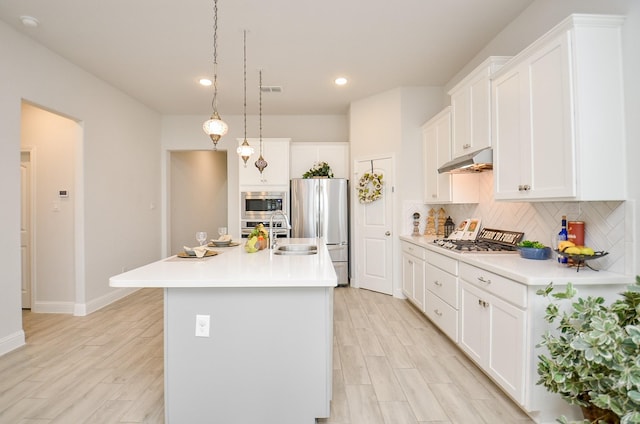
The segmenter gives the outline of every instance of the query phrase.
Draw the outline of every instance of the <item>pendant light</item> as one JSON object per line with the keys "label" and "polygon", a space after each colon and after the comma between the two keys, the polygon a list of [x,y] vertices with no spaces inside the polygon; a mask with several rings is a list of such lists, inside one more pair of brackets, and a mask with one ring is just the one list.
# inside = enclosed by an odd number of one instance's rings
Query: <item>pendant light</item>
{"label": "pendant light", "polygon": [[267,161],[263,157],[263,151],[262,128],[262,71],[260,68],[259,73],[259,134],[260,154],[259,158],[256,160],[255,165],[260,172],[261,176],[262,176],[264,170],[268,165]]}
{"label": "pendant light", "polygon": [[243,48],[244,46],[243,55],[243,66],[244,72],[243,76],[244,80],[244,140],[242,144],[237,148],[237,152],[239,156],[243,159],[245,168],[249,157],[254,153],[254,149],[248,144],[247,137],[246,120],[247,122],[246,101],[246,91],[247,93],[246,84],[246,29],[243,32]]}
{"label": "pendant light", "polygon": [[212,105],[213,113],[210,119],[204,122],[203,127],[204,132],[209,136],[214,144],[214,150],[217,150],[217,144],[221,137],[225,135],[228,131],[228,126],[220,117],[217,110],[217,45],[218,13],[218,0],[214,0],[214,29],[213,52],[214,73],[213,80],[213,87],[214,91],[212,101]]}

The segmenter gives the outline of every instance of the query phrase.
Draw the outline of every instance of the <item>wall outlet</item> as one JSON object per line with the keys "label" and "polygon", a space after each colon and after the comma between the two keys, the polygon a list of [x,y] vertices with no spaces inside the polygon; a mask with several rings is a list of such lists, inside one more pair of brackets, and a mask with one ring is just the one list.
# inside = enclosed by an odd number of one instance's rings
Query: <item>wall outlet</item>
{"label": "wall outlet", "polygon": [[196,322],[195,337],[209,337],[210,331],[210,315],[196,315]]}

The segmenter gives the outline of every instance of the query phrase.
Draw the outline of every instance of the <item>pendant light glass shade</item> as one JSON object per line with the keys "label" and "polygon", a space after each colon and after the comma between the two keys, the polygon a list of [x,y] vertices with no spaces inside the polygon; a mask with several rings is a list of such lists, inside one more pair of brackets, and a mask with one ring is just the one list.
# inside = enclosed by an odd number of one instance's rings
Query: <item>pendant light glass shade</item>
{"label": "pendant light glass shade", "polygon": [[224,136],[228,131],[228,125],[221,119],[217,109],[217,39],[218,17],[218,8],[217,4],[218,0],[214,0],[214,28],[213,57],[214,66],[213,87],[214,91],[211,105],[212,103],[213,112],[211,118],[203,123],[203,131],[209,136],[214,144],[214,150],[217,150],[217,143],[223,135]]}
{"label": "pendant light glass shade", "polygon": [[247,162],[250,157],[254,152],[254,148],[249,145],[247,139],[245,138],[242,144],[237,148],[237,152],[244,162],[244,166],[246,167]]}
{"label": "pendant light glass shade", "polygon": [[228,126],[220,117],[216,110],[215,110],[210,119],[204,122],[203,127],[204,132],[208,135],[214,143],[214,146],[218,142],[221,137],[228,133]]}

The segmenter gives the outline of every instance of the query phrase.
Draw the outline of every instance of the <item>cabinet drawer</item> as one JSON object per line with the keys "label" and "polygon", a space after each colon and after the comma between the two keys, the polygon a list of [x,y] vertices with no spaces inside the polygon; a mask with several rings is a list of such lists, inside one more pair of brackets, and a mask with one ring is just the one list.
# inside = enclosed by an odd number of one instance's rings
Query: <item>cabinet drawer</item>
{"label": "cabinet drawer", "polygon": [[458,260],[436,253],[432,252],[428,252],[427,257],[427,261],[431,264],[449,273],[454,275],[458,275]]}
{"label": "cabinet drawer", "polygon": [[527,290],[526,286],[517,282],[485,270],[465,263],[460,263],[460,278],[480,288],[521,308],[526,308],[527,304]]}
{"label": "cabinet drawer", "polygon": [[426,253],[424,248],[407,242],[402,242],[402,251],[407,254],[411,255],[419,259],[425,260]]}
{"label": "cabinet drawer", "polygon": [[426,279],[425,277],[426,288],[435,294],[455,309],[458,309],[458,281],[457,277],[438,268],[429,263],[426,266]]}
{"label": "cabinet drawer", "polygon": [[456,343],[458,342],[458,311],[450,306],[437,296],[430,292],[427,292],[425,298],[426,298],[425,311],[426,314],[434,324],[438,326],[446,335]]}

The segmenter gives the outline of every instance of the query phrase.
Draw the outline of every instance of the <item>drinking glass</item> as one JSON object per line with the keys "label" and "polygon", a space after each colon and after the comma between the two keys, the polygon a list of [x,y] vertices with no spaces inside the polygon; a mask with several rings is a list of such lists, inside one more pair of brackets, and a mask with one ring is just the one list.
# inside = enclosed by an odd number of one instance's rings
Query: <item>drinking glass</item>
{"label": "drinking glass", "polygon": [[220,237],[221,237],[227,234],[227,227],[218,227],[218,233]]}
{"label": "drinking glass", "polygon": [[196,239],[199,243],[201,247],[207,239],[207,233],[203,231],[200,231],[196,233]]}

